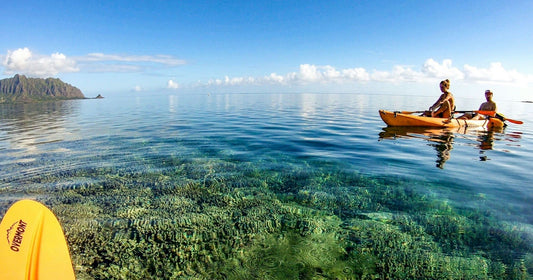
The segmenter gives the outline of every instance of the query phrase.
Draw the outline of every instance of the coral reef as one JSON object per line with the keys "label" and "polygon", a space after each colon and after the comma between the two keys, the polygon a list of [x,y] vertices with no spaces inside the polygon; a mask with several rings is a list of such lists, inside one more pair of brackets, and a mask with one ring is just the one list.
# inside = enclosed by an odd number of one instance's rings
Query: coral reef
{"label": "coral reef", "polygon": [[36,199],[51,207],[64,227],[78,279],[531,279],[533,275],[533,235],[530,227],[501,223],[492,214],[442,201],[416,189],[412,182],[393,177],[383,178],[365,176],[332,162],[296,161],[278,156],[277,160],[258,162],[241,160],[231,155],[221,156],[204,151],[197,154],[160,156],[148,153],[143,157],[131,155],[130,164],[64,169],[41,174],[2,181],[0,207],[1,215],[12,202],[24,197]]}

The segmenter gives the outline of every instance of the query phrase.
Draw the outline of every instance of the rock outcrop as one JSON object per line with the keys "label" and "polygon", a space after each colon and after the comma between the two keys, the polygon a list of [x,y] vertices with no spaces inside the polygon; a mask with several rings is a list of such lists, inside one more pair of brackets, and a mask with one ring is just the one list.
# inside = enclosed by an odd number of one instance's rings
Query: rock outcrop
{"label": "rock outcrop", "polygon": [[23,102],[31,102],[55,100],[78,99],[85,99],[85,97],[79,88],[77,88],[56,78],[49,78],[45,79],[39,78],[31,78],[17,74],[14,77],[0,80],[0,103]]}

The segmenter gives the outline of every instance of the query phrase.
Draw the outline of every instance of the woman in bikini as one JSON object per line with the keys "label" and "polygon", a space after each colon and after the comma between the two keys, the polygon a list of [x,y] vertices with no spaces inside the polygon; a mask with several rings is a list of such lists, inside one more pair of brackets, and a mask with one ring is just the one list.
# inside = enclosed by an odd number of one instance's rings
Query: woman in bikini
{"label": "woman in bikini", "polygon": [[440,89],[442,94],[439,98],[423,115],[425,116],[445,118],[451,118],[455,107],[455,101],[452,93],[448,91],[450,86],[450,81],[447,79],[440,82]]}

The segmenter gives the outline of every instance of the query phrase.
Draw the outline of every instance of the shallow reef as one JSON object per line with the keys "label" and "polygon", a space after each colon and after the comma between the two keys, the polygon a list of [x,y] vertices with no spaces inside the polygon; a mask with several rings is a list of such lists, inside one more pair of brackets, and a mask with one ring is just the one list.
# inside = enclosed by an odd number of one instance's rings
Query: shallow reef
{"label": "shallow reef", "polygon": [[276,160],[246,161],[230,156],[189,155],[186,159],[177,155],[151,156],[130,158],[130,164],[69,169],[2,182],[0,206],[1,214],[15,201],[21,198],[33,198],[47,204],[58,217],[64,228],[78,279],[533,279],[533,230],[526,225],[503,223],[489,212],[452,204],[417,188],[415,183],[395,177],[380,178],[363,175],[335,163],[310,160],[292,160],[279,155]]}

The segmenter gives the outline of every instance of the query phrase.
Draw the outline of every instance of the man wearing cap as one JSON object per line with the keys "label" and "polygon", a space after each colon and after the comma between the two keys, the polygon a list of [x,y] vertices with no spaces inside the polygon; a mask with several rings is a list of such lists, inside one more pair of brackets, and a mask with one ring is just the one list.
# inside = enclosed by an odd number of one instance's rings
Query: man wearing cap
{"label": "man wearing cap", "polygon": [[[492,100],[493,94],[490,90],[486,90],[485,93],[486,102],[482,103],[480,106],[479,111],[497,111],[497,107],[496,103]],[[475,114],[477,115],[474,115],[473,119],[482,119],[486,117],[484,116],[479,114]]]}
{"label": "man wearing cap", "polygon": [[[492,100],[493,94],[490,90],[486,90],[485,93],[485,97],[487,101],[481,104],[479,108],[479,111],[496,111],[497,107],[496,103]],[[473,116],[471,113],[466,113],[466,114],[458,118],[463,119],[474,119],[474,120],[487,118],[483,115],[475,113]]]}

